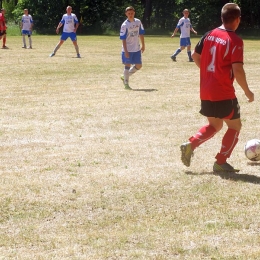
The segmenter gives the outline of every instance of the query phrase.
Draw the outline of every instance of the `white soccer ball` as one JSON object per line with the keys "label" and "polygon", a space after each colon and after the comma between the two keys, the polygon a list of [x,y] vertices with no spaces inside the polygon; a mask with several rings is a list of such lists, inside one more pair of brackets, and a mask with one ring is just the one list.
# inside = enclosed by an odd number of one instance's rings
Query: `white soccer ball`
{"label": "white soccer ball", "polygon": [[252,161],[259,161],[260,159],[260,140],[258,139],[253,139],[251,140],[250,140],[246,143],[244,148],[245,154],[248,159]]}

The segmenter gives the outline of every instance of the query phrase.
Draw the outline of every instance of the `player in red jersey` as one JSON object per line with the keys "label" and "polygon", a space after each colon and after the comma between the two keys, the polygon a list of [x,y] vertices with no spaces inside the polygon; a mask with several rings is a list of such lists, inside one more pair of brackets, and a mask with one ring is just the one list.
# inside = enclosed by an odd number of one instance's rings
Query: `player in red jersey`
{"label": "player in red jersey", "polygon": [[195,148],[211,138],[223,128],[223,122],[225,122],[228,128],[222,140],[221,148],[219,152],[216,156],[216,161],[213,166],[213,172],[235,172],[239,171],[226,162],[238,141],[239,132],[241,128],[240,111],[233,84],[234,78],[243,90],[250,103],[254,100],[254,95],[250,90],[247,83],[245,73],[243,66],[243,41],[235,34],[235,30],[239,27],[241,12],[239,6],[233,3],[229,3],[224,5],[221,11],[222,26],[218,27],[204,35],[196,46],[192,56],[193,60],[200,69],[200,90],[201,108],[200,113],[208,118],[208,125],[203,126],[196,134],[189,138],[189,142],[181,144],[182,161],[186,166],[190,166],[191,157]]}
{"label": "player in red jersey", "polygon": [[7,26],[6,26],[4,14],[5,14],[5,9],[3,8],[1,9],[0,18],[0,40],[3,39],[3,44],[2,48],[4,49],[8,47],[4,44],[6,44],[6,32]]}

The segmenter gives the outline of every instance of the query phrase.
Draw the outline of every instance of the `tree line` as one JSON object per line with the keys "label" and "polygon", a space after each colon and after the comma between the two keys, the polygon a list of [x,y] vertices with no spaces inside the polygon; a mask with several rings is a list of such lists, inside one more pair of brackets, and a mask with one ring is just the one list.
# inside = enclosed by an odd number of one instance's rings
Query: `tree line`
{"label": "tree line", "polygon": [[66,7],[71,4],[73,11],[77,16],[81,23],[80,31],[84,34],[109,34],[118,32],[121,24],[125,19],[124,11],[127,6],[132,5],[136,11],[136,17],[141,19],[146,31],[151,34],[163,34],[172,32],[182,14],[182,10],[187,7],[190,11],[190,18],[193,25],[200,34],[201,34],[221,24],[220,13],[222,7],[225,3],[232,2],[236,3],[241,7],[242,13],[241,23],[239,30],[245,33],[257,36],[260,35],[259,31],[260,21],[260,1],[250,0],[237,0],[233,1],[219,0],[125,0],[38,0],[0,0],[0,5],[6,9],[7,20],[20,21],[24,8],[29,9],[29,13],[33,16],[35,23],[34,29],[41,34],[45,34],[54,33],[54,29],[57,25],[65,11]]}

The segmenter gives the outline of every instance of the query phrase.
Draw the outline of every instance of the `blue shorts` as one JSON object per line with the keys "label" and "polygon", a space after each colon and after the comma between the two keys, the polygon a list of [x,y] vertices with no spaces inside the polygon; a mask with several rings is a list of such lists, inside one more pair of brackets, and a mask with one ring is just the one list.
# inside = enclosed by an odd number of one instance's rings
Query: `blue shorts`
{"label": "blue shorts", "polygon": [[32,35],[32,31],[28,30],[22,30],[22,34],[25,35]]}
{"label": "blue shorts", "polygon": [[73,32],[69,33],[63,32],[60,39],[64,41],[65,41],[70,37],[71,40],[73,41],[77,41],[76,33]]}
{"label": "blue shorts", "polygon": [[129,52],[129,58],[127,58],[126,59],[125,54],[126,53],[122,52],[122,63],[125,64],[142,64],[142,62],[141,51],[137,51],[139,52]]}
{"label": "blue shorts", "polygon": [[189,46],[191,45],[190,37],[186,37],[188,38],[180,38],[180,46],[186,46],[184,47]]}

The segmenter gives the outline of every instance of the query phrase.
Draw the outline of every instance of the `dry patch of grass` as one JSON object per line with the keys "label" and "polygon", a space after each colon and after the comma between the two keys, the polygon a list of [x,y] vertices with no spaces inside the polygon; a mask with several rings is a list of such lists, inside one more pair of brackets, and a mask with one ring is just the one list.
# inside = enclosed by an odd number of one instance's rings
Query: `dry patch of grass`
{"label": "dry patch of grass", "polygon": [[[217,134],[214,138],[197,149],[190,168],[184,167],[180,160],[179,145],[207,121],[199,115],[199,72],[195,64],[189,62],[185,51],[179,55],[177,63],[171,61],[170,56],[178,46],[179,39],[163,37],[146,37],[146,50],[143,56],[143,69],[132,77],[130,86],[136,91],[124,91],[120,76],[123,70],[120,57],[121,43],[118,37],[78,36],[81,58],[77,60],[73,46],[68,40],[53,58],[48,57],[58,41],[58,36],[33,37],[33,50],[21,49],[21,37],[8,37],[9,50],[1,50],[2,71],[0,129],[1,146],[0,183],[0,259],[260,259],[259,230],[260,226],[259,205],[260,163],[252,164],[244,157],[243,146],[248,139],[260,138],[259,121],[259,90],[258,86],[259,66],[257,41],[245,40],[245,68],[250,86],[255,93],[256,102],[248,104],[241,90],[237,88],[242,113],[243,127],[238,144],[230,162],[241,169],[240,174],[214,175],[212,169],[215,155],[219,149],[223,132]],[[192,39],[193,47],[199,39]]]}

